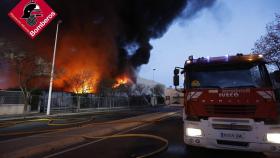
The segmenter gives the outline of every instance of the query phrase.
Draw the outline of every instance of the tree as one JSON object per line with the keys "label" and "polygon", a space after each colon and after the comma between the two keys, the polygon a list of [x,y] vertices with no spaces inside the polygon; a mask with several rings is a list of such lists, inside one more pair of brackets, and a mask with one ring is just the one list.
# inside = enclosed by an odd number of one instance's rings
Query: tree
{"label": "tree", "polygon": [[256,41],[255,46],[252,50],[253,50],[253,53],[258,54],[263,54],[265,58],[269,61],[279,62],[280,58],[280,15],[278,14],[276,14],[276,16],[275,21],[274,21],[270,23],[266,26],[266,34]]}
{"label": "tree", "polygon": [[89,72],[91,71],[82,70],[81,72],[74,75],[73,76],[73,77],[68,80],[70,81],[67,81],[67,85],[71,86],[74,93],[78,94],[82,94],[91,93],[96,89],[94,89],[95,83],[95,81],[93,77],[93,73]]}
{"label": "tree", "polygon": [[164,94],[164,89],[165,89],[163,85],[159,84],[156,84],[158,85],[154,85],[156,86],[152,88],[152,90],[156,96],[163,96]]}
{"label": "tree", "polygon": [[[2,39],[0,39],[0,49],[1,47],[2,51],[0,51],[0,60],[2,60],[4,56],[5,51],[4,49],[5,45],[6,42]],[[3,51],[3,50],[4,50],[4,51]]]}
{"label": "tree", "polygon": [[46,82],[50,73],[50,64],[43,59],[43,58],[21,51],[16,51],[13,49],[8,50],[10,51],[5,52],[4,58],[5,58],[14,71],[17,78],[19,88],[20,88],[23,95],[24,105],[24,112],[27,112],[27,105],[28,107],[30,101],[31,93],[43,85],[47,83],[48,82]]}
{"label": "tree", "polygon": [[[20,48],[15,43],[2,39],[0,39],[0,63],[8,66],[11,70],[14,75],[15,76],[8,76],[11,77],[15,77],[17,82],[15,86],[15,88],[20,88],[23,97],[24,103],[24,112],[27,112],[27,107],[29,104],[32,91],[33,92],[46,83],[47,80],[50,73],[50,63],[46,62],[43,58],[40,57],[25,51],[24,51]],[[8,69],[4,65],[3,69]]]}

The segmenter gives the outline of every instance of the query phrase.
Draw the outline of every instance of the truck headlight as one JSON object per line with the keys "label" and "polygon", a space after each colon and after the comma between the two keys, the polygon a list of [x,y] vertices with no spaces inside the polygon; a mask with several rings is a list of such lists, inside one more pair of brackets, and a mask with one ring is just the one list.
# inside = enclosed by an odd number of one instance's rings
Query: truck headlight
{"label": "truck headlight", "polygon": [[267,139],[268,142],[280,144],[280,133],[267,133],[267,137],[266,135]]}
{"label": "truck headlight", "polygon": [[202,130],[201,129],[193,128],[187,128],[186,131],[186,135],[192,137],[198,137],[202,136]]}

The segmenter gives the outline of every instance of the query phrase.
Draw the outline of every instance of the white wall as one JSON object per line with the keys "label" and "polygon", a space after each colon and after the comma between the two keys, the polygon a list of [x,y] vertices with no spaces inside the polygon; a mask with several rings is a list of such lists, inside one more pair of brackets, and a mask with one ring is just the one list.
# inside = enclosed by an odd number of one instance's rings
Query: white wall
{"label": "white wall", "polygon": [[0,115],[4,115],[19,114],[23,114],[24,112],[24,104],[1,104],[0,107]]}

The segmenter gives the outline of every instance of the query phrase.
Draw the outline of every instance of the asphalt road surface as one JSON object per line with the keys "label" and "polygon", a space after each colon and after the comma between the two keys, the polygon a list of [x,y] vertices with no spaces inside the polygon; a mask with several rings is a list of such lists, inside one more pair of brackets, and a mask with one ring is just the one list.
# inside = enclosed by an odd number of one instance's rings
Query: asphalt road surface
{"label": "asphalt road surface", "polygon": [[[58,119],[59,120],[55,120],[51,123],[68,124],[70,123],[70,125],[62,126],[52,126],[48,125],[48,121],[47,120],[35,121],[30,121],[33,119],[28,119],[29,121],[24,122],[9,126],[1,128],[0,129],[0,141],[22,137],[28,136],[41,133],[45,133],[48,131],[64,128],[75,127],[73,126],[79,126],[85,124],[104,122],[122,119],[126,118],[145,114],[149,113],[153,113],[161,111],[169,112],[178,110],[178,108],[173,108],[165,107],[159,106],[161,107],[153,107],[133,109],[121,111],[105,112],[100,113],[84,114],[79,115],[61,116],[54,119]],[[20,122],[25,120],[18,120],[14,122]],[[77,122],[85,122],[80,124],[80,123]],[[6,121],[2,121],[3,124]],[[79,123],[78,124],[75,125],[75,123]]]}
{"label": "asphalt road surface", "polygon": [[[154,123],[147,124],[143,126],[127,131],[121,133],[146,134],[151,134],[159,136],[165,138],[169,141],[169,145],[168,149],[161,153],[151,157],[156,158],[271,158],[260,153],[241,152],[212,150],[202,149],[197,152],[190,152],[188,148],[186,148],[183,142],[183,131],[181,113],[180,111],[178,114],[173,115],[173,116]],[[140,156],[153,151],[164,144],[160,141],[142,138],[121,138],[97,139],[93,141],[88,145],[79,145],[75,146],[59,151],[55,151],[51,153],[44,155],[40,155],[40,157],[51,158],[74,158],[78,157],[89,158],[128,158]],[[178,110],[177,108],[174,110]]]}

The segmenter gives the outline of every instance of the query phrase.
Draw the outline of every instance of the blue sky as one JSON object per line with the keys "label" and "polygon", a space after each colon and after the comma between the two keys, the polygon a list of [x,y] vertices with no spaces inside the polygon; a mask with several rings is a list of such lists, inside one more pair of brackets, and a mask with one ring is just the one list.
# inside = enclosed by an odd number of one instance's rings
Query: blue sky
{"label": "blue sky", "polygon": [[153,48],[149,64],[142,66],[139,72],[139,75],[144,78],[151,79],[153,78],[153,69],[156,69],[154,73],[155,80],[168,86],[172,85],[173,70],[175,66],[182,66],[189,55],[193,55],[197,58],[203,56],[219,56],[229,54],[243,53],[246,54],[251,52],[255,42],[261,35],[265,34],[265,26],[275,18],[275,13],[280,14],[280,0],[218,0],[212,8],[202,10],[193,19],[179,19],[173,24],[162,38],[151,41]]}

